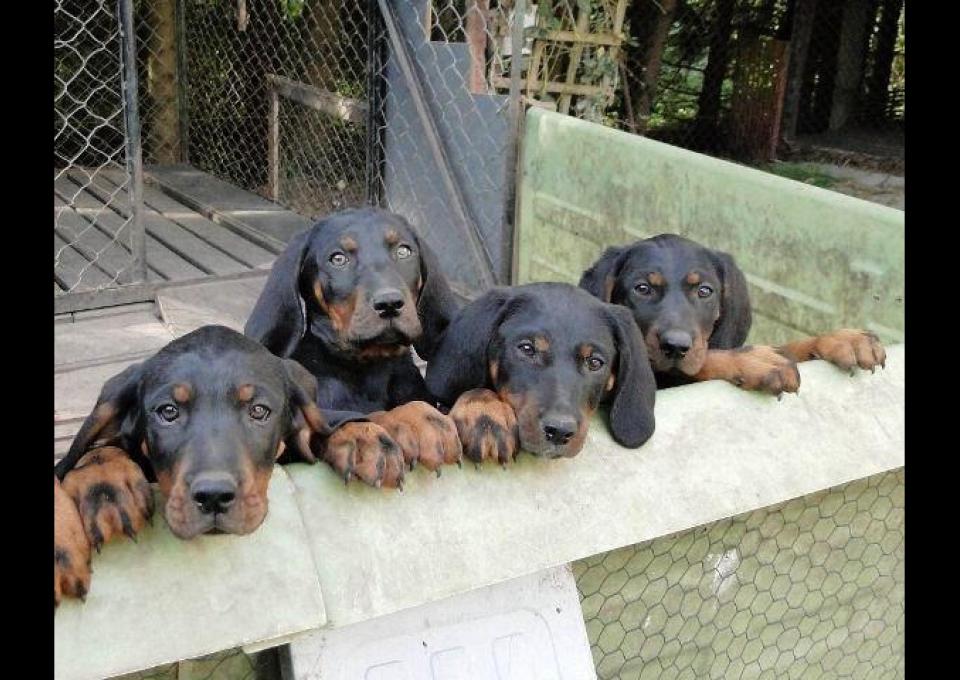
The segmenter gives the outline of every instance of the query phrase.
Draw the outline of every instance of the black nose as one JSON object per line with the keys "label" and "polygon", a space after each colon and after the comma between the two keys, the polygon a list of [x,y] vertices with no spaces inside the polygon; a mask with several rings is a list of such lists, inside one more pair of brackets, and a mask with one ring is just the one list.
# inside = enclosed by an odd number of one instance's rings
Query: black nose
{"label": "black nose", "polygon": [[190,487],[191,496],[203,514],[223,513],[228,511],[234,502],[238,485],[231,476],[225,473],[202,473],[195,478]]}
{"label": "black nose", "polygon": [[693,340],[690,333],[683,331],[675,331],[671,330],[660,334],[660,348],[668,358],[676,359],[683,358],[692,345]]}
{"label": "black nose", "polygon": [[372,305],[376,312],[383,318],[389,318],[397,316],[404,305],[404,298],[402,293],[396,289],[385,289],[376,292],[372,297]]}
{"label": "black nose", "polygon": [[573,438],[577,431],[578,427],[578,423],[575,417],[569,416],[547,416],[542,421],[543,430],[546,440],[551,443],[557,445],[562,445],[566,444]]}

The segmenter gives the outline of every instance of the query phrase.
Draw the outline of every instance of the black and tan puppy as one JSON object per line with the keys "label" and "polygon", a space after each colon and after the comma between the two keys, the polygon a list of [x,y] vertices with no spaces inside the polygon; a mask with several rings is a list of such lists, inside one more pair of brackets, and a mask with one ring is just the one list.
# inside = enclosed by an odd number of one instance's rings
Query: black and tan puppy
{"label": "black and tan puppy", "polygon": [[654,431],[655,382],[641,337],[626,309],[600,302],[572,285],[557,283],[544,283],[492,289],[465,307],[448,328],[427,370],[427,387],[444,402],[454,404],[450,414],[457,425],[466,457],[478,464],[490,458],[504,465],[521,449],[546,457],[573,457],[582,449],[591,416],[603,402],[609,404],[609,427],[614,440],[627,447],[639,447]]}
{"label": "black and tan puppy", "polygon": [[745,277],[729,254],[715,251],[678,235],[664,234],[621,247],[611,247],[582,275],[580,286],[603,301],[628,307],[641,330],[660,387],[714,379],[726,380],[744,388],[780,395],[799,390],[800,378],[795,363],[821,357],[849,371],[856,367],[871,370],[885,362],[885,352],[876,335],[865,331],[846,329],[776,347],[744,345],[752,323],[752,311]]}
{"label": "black and tan puppy", "polygon": [[[245,327],[245,334],[281,357],[292,357],[309,370],[318,380],[319,400],[326,407],[364,413],[383,430],[383,436],[397,440],[409,465],[420,462],[439,474],[439,465],[460,461],[461,453],[453,422],[430,405],[433,401],[411,356],[411,344],[424,359],[432,358],[436,342],[458,307],[432,252],[401,216],[372,207],[335,213],[294,238],[274,264],[268,280]],[[339,461],[329,461],[340,473],[348,474]]]}
{"label": "black and tan puppy", "polygon": [[[316,403],[316,380],[295,361],[277,358],[260,345],[233,330],[219,326],[206,326],[169,343],[146,361],[131,366],[105,383],[96,405],[82,425],[65,457],[55,466],[55,604],[62,595],[83,596],[88,588],[90,544],[95,548],[121,534],[133,537],[153,515],[153,497],[144,469],[155,479],[165,500],[161,510],[173,534],[185,540],[207,532],[246,534],[258,528],[267,513],[267,486],[276,460],[287,449],[312,462],[314,449],[325,448],[348,460],[357,474],[370,483],[379,483],[391,475],[383,445],[371,423],[350,420],[359,416],[338,412],[321,412]],[[399,451],[393,450],[395,466],[402,475]]]}

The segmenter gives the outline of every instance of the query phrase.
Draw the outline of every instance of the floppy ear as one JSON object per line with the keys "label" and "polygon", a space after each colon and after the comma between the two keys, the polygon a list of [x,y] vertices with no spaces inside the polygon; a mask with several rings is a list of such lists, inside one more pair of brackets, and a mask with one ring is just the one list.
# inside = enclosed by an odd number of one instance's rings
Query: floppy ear
{"label": "floppy ear", "polygon": [[656,389],[656,382],[640,332],[630,313],[625,307],[607,304],[606,313],[617,344],[618,355],[615,380],[609,416],[611,434],[618,443],[629,448],[639,447],[650,438],[655,428],[654,408]]}
{"label": "floppy ear", "polygon": [[75,436],[67,453],[55,466],[55,473],[61,481],[97,440],[120,438],[119,446],[133,457],[139,453],[138,447],[142,428],[139,400],[139,389],[144,363],[138,363],[130,366],[120,373],[109,379],[103,386],[94,409],[86,418]]}
{"label": "floppy ear", "polygon": [[578,286],[605,302],[611,302],[612,294],[615,284],[629,247],[609,247],[593,265],[583,273]]}
{"label": "floppy ear", "polygon": [[293,353],[298,343],[305,333],[307,324],[305,303],[300,294],[299,281],[305,253],[318,224],[295,236],[274,263],[266,283],[244,328],[245,335],[261,344],[278,357],[286,357]]}
{"label": "floppy ear", "polygon": [[282,359],[288,390],[288,402],[291,414],[290,429],[284,436],[288,448],[293,447],[309,463],[317,462],[311,448],[311,438],[313,434],[328,435],[331,431],[321,410],[316,403],[318,388],[316,378],[297,361],[290,359]]}
{"label": "floppy ear", "polygon": [[433,356],[441,336],[458,310],[459,306],[450,288],[433,251],[420,236],[416,235],[420,258],[421,287],[417,304],[417,309],[422,328],[422,334],[418,340],[413,343],[418,355],[427,361]]}
{"label": "floppy ear", "polygon": [[711,250],[710,255],[720,275],[722,288],[720,313],[708,342],[709,348],[720,349],[730,349],[742,346],[746,339],[752,323],[752,315],[746,278],[729,254]]}
{"label": "floppy ear", "polygon": [[505,313],[510,296],[506,289],[494,288],[463,308],[448,326],[427,366],[425,381],[428,389],[441,403],[452,405],[461,394],[470,389],[488,386],[489,381],[488,350],[490,342]]}

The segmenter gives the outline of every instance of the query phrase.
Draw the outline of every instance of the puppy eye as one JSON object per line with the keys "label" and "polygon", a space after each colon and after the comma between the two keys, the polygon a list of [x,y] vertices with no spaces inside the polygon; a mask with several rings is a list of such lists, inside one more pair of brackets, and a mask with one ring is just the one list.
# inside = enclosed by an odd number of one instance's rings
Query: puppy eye
{"label": "puppy eye", "polygon": [[653,293],[653,288],[648,283],[642,282],[635,285],[634,290],[640,295],[646,296]]}
{"label": "puppy eye", "polygon": [[711,287],[706,285],[703,285],[698,288],[698,296],[701,298],[706,298],[712,295],[714,291]]}
{"label": "puppy eye", "polygon": [[595,356],[590,356],[586,361],[587,367],[592,371],[598,371],[604,366],[605,362],[600,358]]}
{"label": "puppy eye", "polygon": [[179,410],[174,404],[165,404],[157,408],[156,412],[161,419],[167,422],[171,422],[175,420],[179,417]]}
{"label": "puppy eye", "polygon": [[526,356],[533,356],[535,353],[535,349],[534,344],[528,341],[525,341],[520,343],[517,347],[520,352]]}
{"label": "puppy eye", "polygon": [[412,255],[412,250],[409,246],[405,245],[400,245],[396,250],[396,254],[399,259],[406,259]]}
{"label": "puppy eye", "polygon": [[333,253],[330,257],[328,261],[336,267],[343,267],[349,262],[349,258],[342,252],[337,252]]}
{"label": "puppy eye", "polygon": [[261,404],[255,404],[250,406],[249,411],[249,416],[255,420],[262,421],[267,419],[271,412],[269,408]]}

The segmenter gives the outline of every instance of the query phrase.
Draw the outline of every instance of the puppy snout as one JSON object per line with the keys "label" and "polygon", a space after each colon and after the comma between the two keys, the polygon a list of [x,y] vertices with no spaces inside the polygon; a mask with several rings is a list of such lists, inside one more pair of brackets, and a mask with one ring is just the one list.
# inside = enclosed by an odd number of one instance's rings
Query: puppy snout
{"label": "puppy snout", "polygon": [[545,439],[549,442],[555,445],[565,445],[574,437],[578,429],[578,423],[576,418],[571,415],[546,415],[542,420],[542,426]]}
{"label": "puppy snout", "polygon": [[235,501],[237,490],[237,483],[230,474],[219,472],[209,472],[198,475],[190,485],[190,493],[193,500],[201,512],[208,515],[227,512]]}
{"label": "puppy snout", "polygon": [[382,289],[374,293],[371,299],[373,308],[381,318],[390,318],[398,316],[404,305],[404,296],[400,290],[393,288]]}
{"label": "puppy snout", "polygon": [[670,330],[660,334],[659,342],[660,348],[667,357],[673,359],[678,359],[683,358],[693,345],[693,339],[691,334],[685,331]]}

